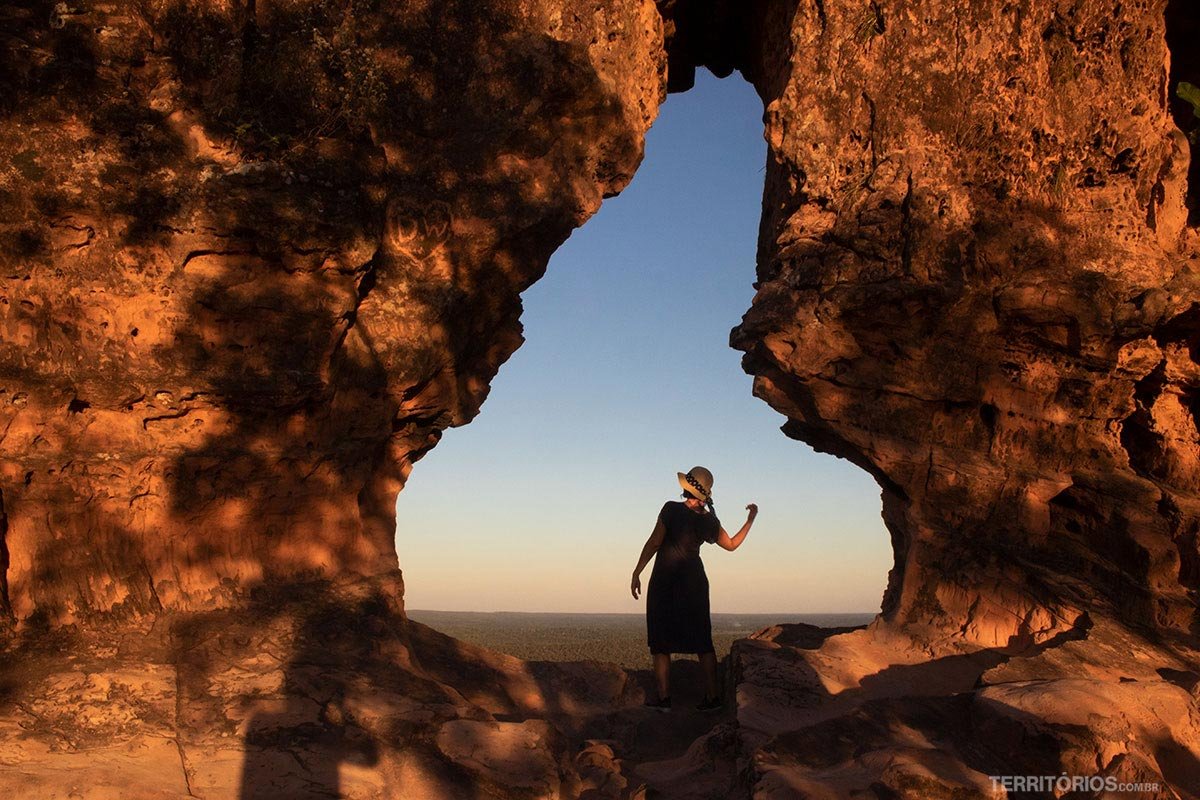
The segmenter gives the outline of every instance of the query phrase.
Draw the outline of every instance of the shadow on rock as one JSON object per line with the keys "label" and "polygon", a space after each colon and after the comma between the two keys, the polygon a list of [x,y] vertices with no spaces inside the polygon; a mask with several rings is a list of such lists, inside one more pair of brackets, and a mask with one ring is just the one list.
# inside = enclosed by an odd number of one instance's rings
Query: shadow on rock
{"label": "shadow on rock", "polygon": [[[284,699],[282,709],[255,713],[247,722],[245,733],[246,754],[239,800],[268,800],[282,796],[340,796],[338,768],[343,762],[371,766],[379,761],[378,745],[369,733],[356,723],[346,695],[354,691],[352,670],[361,669],[371,662],[371,654],[363,652],[361,637],[356,635],[360,625],[374,611],[367,602],[348,606],[327,602],[316,607],[304,620],[296,636],[294,654],[284,668]],[[299,794],[297,784],[306,784]]]}

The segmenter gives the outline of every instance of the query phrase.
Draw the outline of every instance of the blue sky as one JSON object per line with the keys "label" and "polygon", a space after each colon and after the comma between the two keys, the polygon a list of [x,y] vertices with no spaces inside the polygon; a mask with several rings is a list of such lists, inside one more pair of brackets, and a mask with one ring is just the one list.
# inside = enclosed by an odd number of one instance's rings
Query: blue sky
{"label": "blue sky", "polygon": [[467,426],[446,431],[441,443],[416,465],[397,503],[397,545],[409,609],[644,612],[643,601],[629,596],[629,577],[663,502],[679,497],[676,473],[700,464],[713,471],[716,512],[731,536],[745,520],[745,504],[756,501],[761,512],[744,545],[733,554],[708,545],[703,550],[714,612],[806,612],[877,611],[892,558],[876,483],[859,468],[787,438],[778,429],[785,419],[751,394],[752,379],[740,369],[740,353],[728,347],[729,332],[750,305],[766,154],[760,100],[737,73],[723,81],[700,69],[694,89],[669,96],[647,137],[645,158],[632,182],[554,253],[545,277],[523,294],[525,343],[501,369],[479,416]]}

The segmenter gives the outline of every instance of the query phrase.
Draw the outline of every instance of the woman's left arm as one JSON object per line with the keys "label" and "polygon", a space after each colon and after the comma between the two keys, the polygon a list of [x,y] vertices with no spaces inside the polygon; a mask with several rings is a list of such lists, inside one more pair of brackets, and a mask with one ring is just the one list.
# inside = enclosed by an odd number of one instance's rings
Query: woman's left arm
{"label": "woman's left arm", "polygon": [[732,552],[738,548],[745,539],[757,515],[757,504],[752,503],[747,506],[748,512],[748,516],[746,521],[738,532],[731,538],[722,526],[716,543],[724,549]]}
{"label": "woman's left arm", "polygon": [[642,551],[632,576],[631,585],[631,591],[634,599],[638,599],[641,591],[640,574],[650,560],[654,556],[661,545],[665,536],[665,527],[661,513]]}

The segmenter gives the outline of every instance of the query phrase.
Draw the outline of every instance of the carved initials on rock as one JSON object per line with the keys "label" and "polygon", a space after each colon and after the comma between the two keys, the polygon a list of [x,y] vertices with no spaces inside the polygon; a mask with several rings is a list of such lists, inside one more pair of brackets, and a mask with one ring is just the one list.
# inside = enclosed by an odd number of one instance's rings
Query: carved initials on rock
{"label": "carved initials on rock", "polygon": [[442,201],[419,203],[405,197],[389,201],[386,218],[385,243],[393,254],[424,258],[432,253],[448,239],[452,220],[449,204]]}

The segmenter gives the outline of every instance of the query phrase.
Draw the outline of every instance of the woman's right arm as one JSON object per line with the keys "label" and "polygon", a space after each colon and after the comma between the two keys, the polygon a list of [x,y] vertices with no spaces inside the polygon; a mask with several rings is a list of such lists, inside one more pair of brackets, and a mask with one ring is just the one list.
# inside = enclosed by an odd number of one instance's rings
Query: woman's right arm
{"label": "woman's right arm", "polygon": [[751,503],[747,507],[749,513],[746,521],[738,532],[731,538],[722,526],[716,543],[724,549],[731,552],[737,549],[745,539],[757,515],[758,510],[756,504]]}
{"label": "woman's right arm", "polygon": [[643,548],[641,555],[633,573],[631,584],[631,590],[634,600],[638,598],[641,590],[640,579],[640,574],[661,545],[665,534],[665,527],[660,514],[655,526]]}

